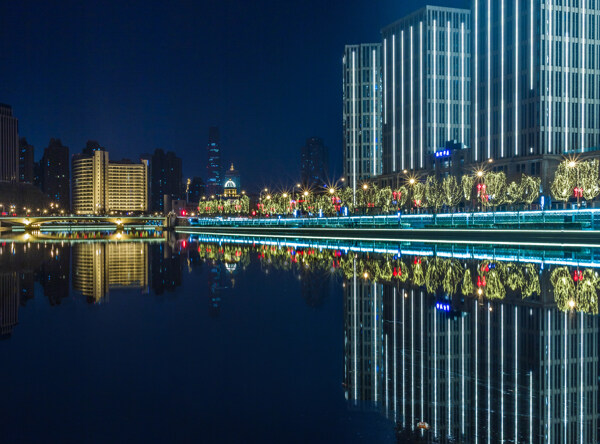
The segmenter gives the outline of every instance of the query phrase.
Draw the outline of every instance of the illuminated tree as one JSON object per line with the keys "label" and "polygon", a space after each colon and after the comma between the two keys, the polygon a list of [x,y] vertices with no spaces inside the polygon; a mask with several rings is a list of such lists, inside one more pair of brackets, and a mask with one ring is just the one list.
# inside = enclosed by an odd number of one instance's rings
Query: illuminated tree
{"label": "illuminated tree", "polygon": [[461,179],[461,186],[462,196],[466,203],[471,203],[473,198],[474,192],[475,177],[467,175],[463,175]]}
{"label": "illuminated tree", "polygon": [[444,261],[444,268],[442,285],[445,292],[453,296],[457,291],[458,286],[461,281],[463,277],[463,270],[460,265],[458,261],[449,259]]}
{"label": "illuminated tree", "polygon": [[599,161],[596,159],[595,159],[584,162],[575,167],[579,169],[579,171],[577,176],[579,180],[577,186],[582,189],[582,197],[587,200],[591,200],[597,197],[600,193],[600,189],[598,181],[599,173]]}
{"label": "illuminated tree", "polygon": [[569,161],[565,160],[559,164],[555,173],[554,179],[551,185],[551,194],[555,199],[566,203],[570,198],[573,192],[575,185],[574,173],[573,168],[568,165]]}
{"label": "illuminated tree", "polygon": [[506,195],[506,203],[511,204],[519,203],[523,199],[522,193],[522,189],[521,184],[513,181],[507,186]]}
{"label": "illuminated tree", "polygon": [[528,205],[530,205],[539,197],[541,180],[539,177],[535,177],[523,175],[521,179],[520,187],[521,199],[522,202]]}
{"label": "illuminated tree", "polygon": [[539,280],[539,276],[534,264],[529,263],[524,266],[524,271],[527,278],[524,286],[522,290],[522,298],[530,297],[534,294],[541,294],[541,289]]}
{"label": "illuminated tree", "polygon": [[567,267],[558,267],[552,271],[550,279],[554,292],[554,298],[558,308],[563,311],[566,311],[570,309],[569,302],[571,301],[575,302],[575,285],[571,276],[570,275]]}
{"label": "illuminated tree", "polygon": [[433,208],[436,213],[442,206],[444,202],[441,184],[438,181],[434,176],[428,176],[425,183],[425,199],[428,207]]}
{"label": "illuminated tree", "polygon": [[427,290],[431,293],[435,293],[440,286],[443,273],[443,266],[442,262],[439,258],[435,258],[427,261],[427,270],[425,276],[425,283]]}
{"label": "illuminated tree", "polygon": [[443,203],[449,207],[453,208],[458,205],[461,200],[462,196],[461,189],[454,176],[449,176],[444,178],[442,184],[442,191]]}
{"label": "illuminated tree", "polygon": [[427,206],[425,200],[425,186],[422,182],[417,182],[411,186],[412,192],[412,199],[414,206],[418,208]]}
{"label": "illuminated tree", "polygon": [[576,306],[579,311],[594,314],[598,314],[598,298],[597,287],[598,279],[594,271],[590,269],[583,270],[583,272],[577,286],[577,293]]}
{"label": "illuminated tree", "polygon": [[496,207],[506,202],[506,191],[507,187],[506,182],[506,175],[502,172],[495,173],[493,172],[489,172],[484,175],[484,181],[486,188],[487,199],[481,199],[484,205]]}
{"label": "illuminated tree", "polygon": [[461,291],[464,297],[465,296],[470,296],[473,294],[474,288],[470,270],[466,269],[464,273],[461,287]]}
{"label": "illuminated tree", "polygon": [[375,201],[375,205],[380,208],[383,213],[389,213],[392,206],[393,193],[390,187],[381,188],[377,193]]}
{"label": "illuminated tree", "polygon": [[419,286],[423,286],[425,282],[425,280],[423,268],[421,261],[421,259],[415,259],[414,263],[413,264],[413,273],[412,271],[413,281],[414,285]]}

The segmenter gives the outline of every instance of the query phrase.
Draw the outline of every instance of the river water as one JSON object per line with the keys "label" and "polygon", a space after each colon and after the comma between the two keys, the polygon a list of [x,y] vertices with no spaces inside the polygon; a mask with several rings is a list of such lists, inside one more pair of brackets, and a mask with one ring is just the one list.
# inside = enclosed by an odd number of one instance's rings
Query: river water
{"label": "river water", "polygon": [[423,244],[367,245],[285,240],[191,236],[120,241],[79,237],[75,239],[6,239],[0,245],[0,345],[2,389],[0,443],[43,442],[249,442],[374,443],[449,442],[598,443],[600,414],[598,301],[600,252],[590,249],[568,250],[532,250]]}

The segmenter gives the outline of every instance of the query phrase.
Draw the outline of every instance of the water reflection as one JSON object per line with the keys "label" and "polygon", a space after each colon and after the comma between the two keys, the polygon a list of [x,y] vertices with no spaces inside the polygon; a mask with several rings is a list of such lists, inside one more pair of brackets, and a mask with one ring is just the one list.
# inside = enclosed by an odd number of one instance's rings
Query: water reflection
{"label": "water reflection", "polygon": [[351,246],[297,245],[276,240],[248,240],[229,243],[197,238],[171,239],[152,245],[146,242],[4,243],[0,249],[0,334],[7,339],[18,323],[19,307],[31,299],[38,284],[51,305],[60,305],[71,287],[89,303],[106,303],[111,290],[120,289],[160,295],[174,292],[182,283],[182,273],[205,269],[210,317],[219,317],[227,291],[236,287],[237,276],[246,271],[254,260],[265,274],[285,271],[290,277],[299,280],[302,297],[310,307],[320,307],[329,293],[327,286],[341,284],[344,288],[344,391],[351,409],[378,411],[397,423],[399,442],[457,442],[590,443],[598,441],[599,409],[599,332],[598,301],[600,263],[596,250],[558,251],[433,248],[429,246],[373,247],[371,251],[353,251]]}
{"label": "water reflection", "polygon": [[300,276],[302,272],[330,273],[344,276],[345,362],[344,385],[347,398],[353,408],[380,411],[397,423],[400,442],[547,442],[552,443],[597,442],[600,413],[598,384],[600,319],[598,314],[598,263],[588,259],[596,253],[582,252],[589,269],[570,265],[578,262],[577,252],[567,253],[564,260],[545,258],[546,252],[528,252],[529,262],[517,251],[503,252],[519,261],[493,260],[494,250],[484,255],[484,259],[458,259],[416,254],[362,254],[333,249],[282,245],[200,245],[199,251],[219,251],[223,259],[255,253],[266,269],[293,270]]}

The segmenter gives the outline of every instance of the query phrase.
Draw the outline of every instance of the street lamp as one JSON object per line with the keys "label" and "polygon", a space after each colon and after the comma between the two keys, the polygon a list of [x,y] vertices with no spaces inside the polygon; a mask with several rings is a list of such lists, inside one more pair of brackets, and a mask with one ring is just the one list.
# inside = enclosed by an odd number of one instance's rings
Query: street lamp
{"label": "street lamp", "polygon": [[573,160],[572,160],[568,162],[568,167],[573,169],[574,167],[576,176],[576,182],[574,190],[577,200],[577,207],[579,210],[580,206],[580,197],[582,193],[582,189],[579,184],[579,168],[577,168],[577,162]]}

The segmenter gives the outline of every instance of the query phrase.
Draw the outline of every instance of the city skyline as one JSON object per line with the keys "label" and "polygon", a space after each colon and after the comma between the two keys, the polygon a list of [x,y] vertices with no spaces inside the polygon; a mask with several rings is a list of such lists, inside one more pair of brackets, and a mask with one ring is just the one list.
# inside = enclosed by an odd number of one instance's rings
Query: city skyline
{"label": "city skyline", "polygon": [[[0,33],[4,71],[0,85],[0,101],[11,104],[20,124],[20,135],[36,148],[36,161],[50,137],[59,138],[75,152],[89,139],[99,140],[118,157],[132,158],[160,147],[175,151],[184,159],[184,177],[205,174],[205,162],[198,154],[205,144],[207,128],[212,125],[221,127],[223,150],[230,153],[228,160],[244,167],[245,183],[260,186],[276,171],[276,181],[297,181],[299,149],[308,136],[320,136],[330,147],[330,162],[340,177],[342,145],[339,113],[342,103],[338,85],[342,67],[340,54],[345,44],[379,40],[381,28],[409,12],[417,5],[433,4],[466,6],[464,1],[424,2],[402,5],[388,0],[374,6],[366,1],[351,7],[339,1],[324,7],[316,1],[288,7],[285,13],[276,2],[264,0],[256,10],[261,10],[261,16],[241,2],[225,2],[221,5],[210,5],[216,23],[206,23],[204,31],[196,31],[189,20],[198,16],[204,23],[207,7],[202,3],[180,13],[144,4],[145,15],[139,16],[135,5],[101,8],[92,1],[78,8],[58,7],[35,2],[0,6],[0,16],[6,17],[6,25]],[[144,36],[160,24],[167,28],[146,41]],[[281,13],[287,26],[267,27]],[[52,36],[58,24],[63,35],[77,36],[71,40]],[[273,65],[273,70],[265,76],[261,67],[265,61]],[[202,57],[188,55],[195,45],[202,49]],[[307,26],[324,31],[305,36]],[[271,161],[267,166],[256,152],[264,153]],[[39,4],[44,14],[34,13],[31,4]],[[296,59],[284,56],[290,48],[297,53]],[[246,67],[241,75],[234,67],[237,62]],[[159,22],[164,16],[173,20],[173,24]],[[32,58],[38,47],[47,49]],[[212,40],[211,31],[224,38]],[[17,41],[11,39],[12,34],[21,36]],[[128,56],[130,51],[136,55],[132,61]]]}

